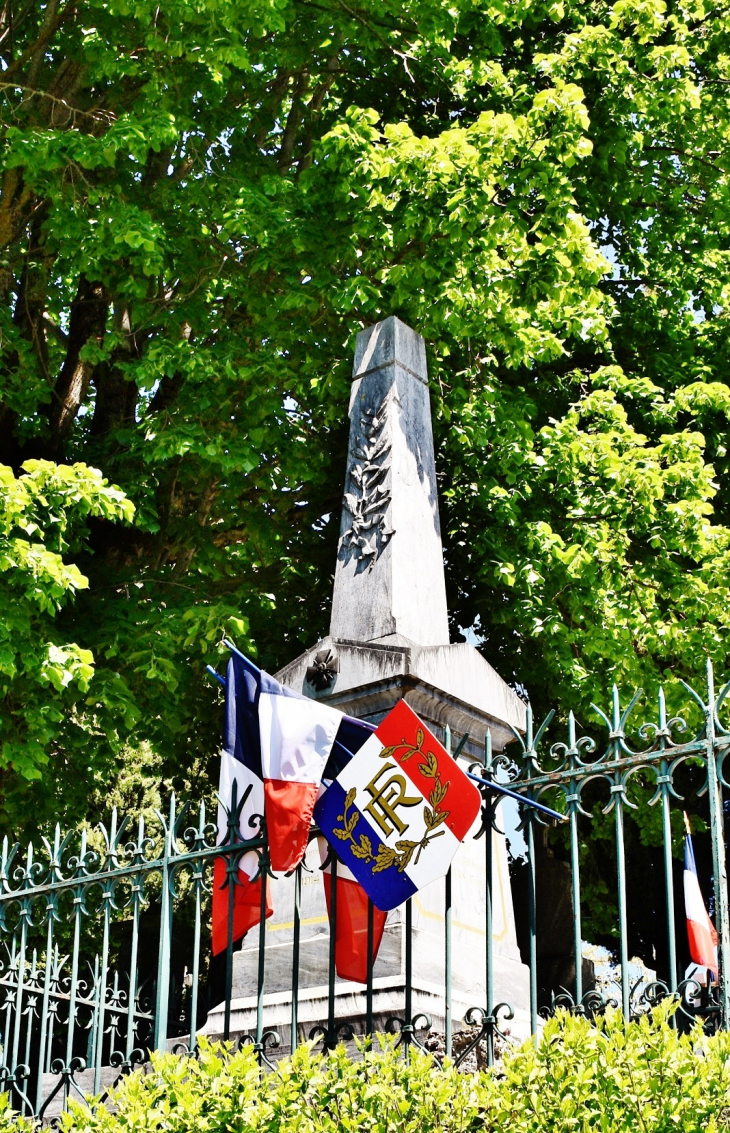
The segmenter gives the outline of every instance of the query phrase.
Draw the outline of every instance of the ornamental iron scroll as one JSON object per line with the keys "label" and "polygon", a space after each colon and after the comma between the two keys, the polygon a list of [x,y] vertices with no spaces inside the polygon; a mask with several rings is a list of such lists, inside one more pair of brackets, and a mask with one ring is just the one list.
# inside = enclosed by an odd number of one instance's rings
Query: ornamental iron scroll
{"label": "ornamental iron scroll", "polygon": [[[643,780],[653,788],[648,805],[661,805],[662,840],[669,977],[652,983],[654,999],[667,994],[678,1001],[680,1013],[687,1018],[700,1015],[714,1026],[730,1029],[730,947],[726,847],[724,837],[723,791],[730,788],[724,770],[730,743],[730,729],[721,721],[720,712],[730,691],[730,681],[716,694],[712,664],[707,660],[705,691],[701,694],[685,681],[679,681],[699,711],[701,722],[694,735],[685,740],[688,724],[681,715],[668,718],[664,691],[659,689],[654,718],[640,723],[635,716],[641,690],[624,703],[615,685],[607,712],[593,704],[592,708],[605,730],[603,742],[588,736],[578,738],[574,713],[568,715],[568,741],[551,743],[543,753],[539,743],[555,715],[551,712],[536,732],[528,705],[525,737],[514,733],[521,755],[504,765],[511,788],[535,801],[545,796],[568,816],[570,827],[570,856],[574,918],[575,993],[561,990],[555,999],[556,1005],[586,1012],[581,973],[581,902],[578,819],[592,817],[583,804],[588,784],[603,784],[609,794],[602,813],[613,816],[617,868],[618,1002],[627,1018],[650,1008],[650,998],[631,981],[628,945],[625,839],[625,817],[635,806],[628,795],[633,779]],[[700,766],[702,773],[696,796],[707,800],[712,858],[713,903],[719,942],[719,982],[696,995],[689,994],[697,981],[679,979],[677,968],[677,912],[674,906],[671,804],[683,802],[674,778],[681,765]],[[526,808],[521,823],[527,841],[531,984],[536,985],[536,903],[535,828],[543,819]],[[537,1026],[537,1005],[534,991],[531,997],[532,1025]],[[590,1003],[595,1009],[596,993],[590,992]]]}
{"label": "ornamental iron scroll", "polygon": [[[482,780],[482,822],[477,833],[484,863],[475,883],[484,886],[486,913],[483,996],[466,1009],[462,1034],[456,1034],[451,977],[460,959],[451,942],[451,877],[444,878],[444,953],[443,1019],[424,1016],[413,979],[413,921],[410,901],[402,915],[404,966],[397,983],[402,1002],[389,1018],[376,1015],[373,964],[359,994],[366,1007],[357,1019],[338,1011],[334,969],[336,900],[331,904],[326,1006],[317,1027],[300,1017],[301,897],[307,866],[295,869],[290,1024],[281,1026],[280,995],[266,996],[267,940],[265,915],[249,937],[259,965],[254,1025],[241,1035],[232,1028],[233,933],[223,958],[222,990],[209,1000],[207,923],[214,862],[223,860],[226,883],[234,894],[243,854],[256,855],[258,876],[271,876],[265,825],[259,815],[244,837],[239,829],[242,799],[223,800],[226,835],[222,845],[204,804],[194,810],[172,798],[166,810],[131,823],[112,813],[110,824],[64,836],[59,829],[23,849],[4,840],[0,857],[0,1078],[18,1111],[53,1121],[71,1096],[101,1095],[155,1049],[173,1049],[194,1058],[198,1048],[197,1032],[213,1004],[225,1003],[224,1037],[252,1044],[262,1068],[272,1066],[294,1036],[312,1035],[326,1050],[353,1035],[368,1042],[378,1023],[394,1033],[405,1057],[414,1046],[445,1054],[466,1069],[480,1059],[491,1065],[510,1041],[518,1012],[496,992],[492,926],[493,830],[500,829],[499,802],[489,783],[497,780],[528,800],[546,799],[565,815],[573,918],[573,977],[538,997],[538,913],[541,898],[540,869],[534,848],[545,819],[531,808],[521,808],[526,848],[528,935],[525,957],[530,973],[529,1025],[537,1033],[542,1015],[561,1008],[592,1018],[616,1004],[631,1018],[646,1012],[663,999],[675,1000],[680,1027],[699,1019],[707,1029],[728,1028],[728,899],[723,830],[723,793],[730,789],[727,772],[730,730],[725,709],[730,683],[716,692],[709,664],[703,691],[682,685],[700,725],[668,712],[662,691],[649,720],[641,718],[638,695],[625,698],[614,688],[607,708],[594,708],[600,732],[584,735],[573,713],[567,713],[563,735],[549,735],[558,722],[552,714],[537,728],[528,709],[526,730],[506,752],[494,753],[486,736],[484,760],[471,768]],[[672,810],[687,806],[684,767],[694,768],[700,805],[708,815],[712,856],[714,913],[719,937],[719,982],[711,984],[680,974],[678,940],[685,930],[683,909],[674,907],[673,874],[681,843],[672,832]],[[658,911],[666,939],[667,968],[638,981],[628,953],[628,915],[633,894],[627,891],[625,836],[637,784],[661,820],[665,908]],[[580,839],[584,837],[597,807],[595,787],[605,793],[600,802],[614,838],[617,878],[614,976],[604,986],[584,987]],[[331,847],[320,869],[330,871],[335,895],[338,859]],[[367,932],[373,941],[373,908],[369,905]],[[448,728],[443,743],[451,750]]]}

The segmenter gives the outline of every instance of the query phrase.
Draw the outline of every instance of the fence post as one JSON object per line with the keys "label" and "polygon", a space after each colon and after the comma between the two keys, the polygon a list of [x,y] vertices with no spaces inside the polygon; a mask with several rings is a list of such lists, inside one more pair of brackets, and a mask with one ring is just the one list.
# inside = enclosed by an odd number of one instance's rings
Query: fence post
{"label": "fence post", "polygon": [[[583,991],[582,968],[582,933],[580,883],[580,858],[578,824],[578,815],[580,807],[580,795],[577,777],[571,777],[565,797],[570,825],[570,849],[571,883],[573,914],[573,945],[575,969],[574,1004],[576,1010],[582,1010]],[[568,718],[568,742],[566,754],[571,770],[576,770],[579,760],[579,749],[576,739],[576,726],[574,714],[571,709]]]}
{"label": "fence post", "polygon": [[[534,825],[534,811],[529,807],[523,820],[525,824],[527,848],[528,888],[529,969],[530,975],[530,1026],[532,1035],[536,1036],[538,1015],[537,1002],[537,919],[536,896],[536,871]],[[533,767],[537,765],[536,744],[538,737],[534,737],[532,708],[529,702],[526,706],[526,723],[525,740],[523,744],[523,762],[527,785],[532,777]]]}
{"label": "fence post", "polygon": [[[11,1069],[13,1073],[17,1073],[21,1030],[23,1019],[23,1012],[22,1007],[23,1001],[26,958],[26,947],[28,923],[31,915],[31,901],[25,897],[20,904],[20,943],[18,959],[18,976],[15,991],[14,1028],[12,1050]],[[32,883],[33,844],[29,841],[24,872],[24,888],[29,887]]]}
{"label": "fence post", "polygon": [[730,927],[728,923],[728,897],[723,819],[722,786],[716,758],[716,736],[715,725],[718,703],[715,693],[712,663],[708,657],[707,664],[707,701],[705,710],[706,724],[706,746],[707,776],[713,868],[716,928],[718,936],[720,1019],[720,1026],[726,1030],[730,1027],[730,982],[728,978],[728,966],[730,962]]}
{"label": "fence post", "polygon": [[660,687],[658,697],[658,717],[660,750],[662,754],[657,781],[661,791],[662,823],[662,834],[667,915],[667,936],[669,976],[668,981],[670,993],[676,994],[677,988],[676,933],[673,879],[672,836],[671,826],[670,795],[671,778],[669,774],[669,765],[665,755],[666,746],[669,735],[667,727],[666,706],[663,689]]}
{"label": "fence post", "polygon": [[132,875],[131,897],[132,921],[131,949],[129,967],[127,1023],[125,1049],[125,1059],[129,1060],[134,1047],[135,1025],[135,1011],[137,999],[137,973],[139,938],[139,925],[142,900],[144,895],[144,874],[141,868],[144,859],[144,817],[140,816],[138,820],[137,840],[134,855],[135,864],[141,869]]}
{"label": "fence post", "polygon": [[170,799],[169,819],[165,833],[161,875],[162,888],[161,893],[160,927],[154,1040],[155,1050],[166,1051],[169,1002],[172,907],[170,896],[170,886],[169,865],[173,850],[173,841],[175,825],[175,795]]}
{"label": "fence post", "polygon": [[[192,877],[195,894],[195,909],[192,980],[191,987],[189,1049],[190,1053],[194,1053],[197,1048],[197,1021],[200,967],[201,921],[201,898],[203,890],[205,866],[204,860],[199,860],[195,865]],[[205,818],[205,802],[199,807],[198,832],[194,843],[196,848],[204,844]]]}
{"label": "fence post", "polygon": [[74,926],[72,961],[70,976],[70,990],[66,1042],[65,1066],[67,1071],[70,1071],[73,1054],[77,1005],[79,956],[80,952],[81,926],[82,915],[86,912],[84,880],[87,875],[87,832],[85,827],[81,835],[81,846],[74,873],[77,883],[73,888]]}
{"label": "fence post", "polygon": [[[452,874],[450,866],[445,877],[444,908],[444,926],[445,930],[444,943],[445,952],[444,961],[445,980],[444,985],[445,1013],[445,1054],[447,1058],[452,1058],[453,1032],[452,1007]],[[452,751],[452,740],[450,727],[446,724],[444,743],[445,748],[450,755]]]}
{"label": "fence post", "polygon": [[292,952],[292,995],[290,1029],[290,1048],[292,1055],[297,1047],[298,1019],[299,972],[300,954],[300,937],[302,886],[302,862],[300,862],[294,872],[294,910]]}
{"label": "fence post", "polygon": [[[493,821],[496,811],[496,805],[488,792],[482,798],[485,833],[485,869],[486,899],[485,917],[486,937],[486,965],[485,978],[487,1034],[487,1061],[490,1068],[494,1063],[494,1036],[496,1025],[494,1017],[493,931]],[[484,777],[487,782],[494,780],[494,772],[491,731],[487,731],[485,737],[485,762]]]}

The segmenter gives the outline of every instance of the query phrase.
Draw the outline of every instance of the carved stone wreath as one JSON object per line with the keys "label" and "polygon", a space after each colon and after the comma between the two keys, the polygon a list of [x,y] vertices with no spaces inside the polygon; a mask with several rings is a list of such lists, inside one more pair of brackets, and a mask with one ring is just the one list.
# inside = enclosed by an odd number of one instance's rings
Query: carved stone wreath
{"label": "carved stone wreath", "polygon": [[332,686],[339,670],[339,657],[329,649],[317,651],[306,672],[306,681],[317,691],[323,691]]}
{"label": "carved stone wreath", "polygon": [[392,387],[375,409],[364,409],[361,419],[362,434],[353,452],[354,459],[350,468],[347,488],[343,502],[352,517],[350,526],[342,535],[341,546],[351,557],[367,564],[371,569],[395,532],[388,522],[387,514],[391,501],[391,491],[386,482],[390,467],[391,442],[386,429],[389,403],[394,395]]}

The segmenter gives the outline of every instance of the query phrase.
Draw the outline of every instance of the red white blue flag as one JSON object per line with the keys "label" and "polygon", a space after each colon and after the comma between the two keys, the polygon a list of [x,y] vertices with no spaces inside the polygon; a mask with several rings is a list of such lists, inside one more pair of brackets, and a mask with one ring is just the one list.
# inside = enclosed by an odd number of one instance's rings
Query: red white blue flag
{"label": "red white blue flag", "polygon": [[[287,689],[240,654],[233,652],[228,665],[226,683],[226,714],[219,786],[218,843],[225,841],[228,831],[228,811],[235,780],[238,800],[245,799],[238,824],[242,839],[252,839],[258,832],[257,815],[265,815],[271,867],[275,871],[289,871],[298,865],[306,850],[314,807],[324,771],[344,714]],[[257,853],[252,849],[241,858],[234,896],[233,940],[237,940],[259,921],[261,894]],[[215,861],[212,918],[214,955],[225,949],[228,943],[229,893],[225,885],[226,861],[222,857]],[[274,910],[267,895],[267,917]]]}
{"label": "red white blue flag", "polygon": [[314,819],[346,867],[378,908],[385,912],[400,905],[426,885],[445,874],[458,847],[478,815],[481,803],[479,791],[433,735],[427,730],[405,701],[400,701],[346,765],[316,803]]}
{"label": "red white blue flag", "polygon": [[[333,906],[335,911],[335,969],[340,978],[362,983],[366,982],[368,973],[368,922],[372,918],[371,964],[375,963],[382,939],[387,914],[373,906],[370,913],[370,902],[367,894],[350,870],[338,860],[336,875],[336,900],[333,905],[332,869],[330,848],[325,838],[319,837],[319,844],[328,914],[331,918]],[[323,776],[322,786],[326,790],[375,731],[374,725],[344,716]]]}
{"label": "red white blue flag", "polygon": [[[228,837],[228,818],[234,781],[239,804],[244,799],[237,825],[242,839],[250,840],[259,834],[258,816],[265,816],[271,866],[275,872],[289,872],[301,862],[307,847],[315,802],[324,782],[333,779],[371,735],[375,726],[356,720],[287,688],[235,651],[229,661],[226,680],[226,714],[219,784],[218,845]],[[343,872],[337,884],[336,967],[342,978],[364,980],[367,967],[367,898],[358,885]],[[242,856],[233,895],[232,942],[236,942],[260,921],[262,895],[258,853],[253,849]],[[230,896],[226,885],[227,863],[222,856],[214,861],[212,912],[212,949],[215,956],[226,949],[229,936]],[[377,954],[383,927],[376,912],[373,960]],[[264,907],[268,918],[273,913],[271,886],[268,881]],[[329,904],[332,880],[325,876],[325,890]]]}
{"label": "red white blue flag", "polygon": [[715,973],[718,969],[717,950],[717,934],[706,909],[699,884],[691,836],[688,831],[685,838],[684,891],[688,939],[691,959],[694,963]]}

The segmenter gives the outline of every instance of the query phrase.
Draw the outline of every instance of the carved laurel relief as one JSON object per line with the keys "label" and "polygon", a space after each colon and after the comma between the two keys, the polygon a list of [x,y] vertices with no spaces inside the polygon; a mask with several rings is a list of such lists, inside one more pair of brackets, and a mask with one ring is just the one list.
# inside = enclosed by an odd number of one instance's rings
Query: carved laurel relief
{"label": "carved laurel relief", "polygon": [[360,421],[361,431],[354,450],[343,502],[351,517],[351,525],[342,536],[341,547],[346,553],[371,569],[394,534],[394,530],[389,524],[387,515],[391,500],[391,490],[386,482],[390,468],[391,443],[387,426],[389,405],[395,394],[392,387],[376,408],[363,410]]}

